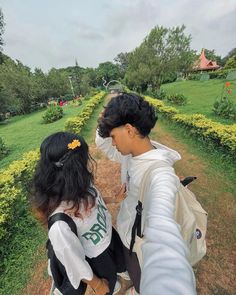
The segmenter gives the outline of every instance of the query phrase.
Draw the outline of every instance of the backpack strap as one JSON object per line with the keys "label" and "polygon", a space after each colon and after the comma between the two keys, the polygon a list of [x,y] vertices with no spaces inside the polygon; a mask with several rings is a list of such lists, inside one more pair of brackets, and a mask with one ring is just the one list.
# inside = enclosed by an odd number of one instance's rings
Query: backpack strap
{"label": "backpack strap", "polygon": [[48,223],[48,230],[50,230],[51,226],[57,221],[62,221],[66,222],[69,226],[72,232],[77,236],[78,236],[77,231],[76,225],[72,218],[66,214],[64,213],[57,213],[53,215],[49,218]]}

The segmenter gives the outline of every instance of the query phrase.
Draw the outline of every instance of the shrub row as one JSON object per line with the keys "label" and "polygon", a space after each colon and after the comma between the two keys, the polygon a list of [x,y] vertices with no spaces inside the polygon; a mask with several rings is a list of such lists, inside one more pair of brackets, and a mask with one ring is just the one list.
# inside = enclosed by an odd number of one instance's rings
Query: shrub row
{"label": "shrub row", "polygon": [[31,180],[36,163],[39,157],[39,151],[31,151],[24,155],[22,160],[14,161],[6,170],[1,172],[0,183],[0,241],[8,235],[10,235],[10,231],[6,230],[11,222],[17,222],[17,218],[20,213],[14,208],[19,207],[19,203],[26,203],[26,193]]}
{"label": "shrub row", "polygon": [[172,107],[166,107],[162,101],[145,96],[145,99],[155,106],[158,112],[162,114],[169,119],[177,123],[186,128],[193,134],[201,138],[205,141],[212,143],[223,148],[225,152],[230,153],[235,158],[236,146],[236,124],[230,125],[226,125],[212,121],[201,114],[187,115],[183,114],[179,114],[178,110]]}
{"label": "shrub row", "polygon": [[[229,73],[236,71],[236,69],[232,69],[234,68],[230,69],[221,69],[216,71],[208,72],[206,73],[208,74],[210,79],[226,79]],[[189,75],[188,74],[187,80],[200,80],[203,74],[199,73],[193,73]]]}
{"label": "shrub row", "polygon": [[83,110],[78,116],[68,119],[65,124],[65,129],[66,131],[78,134],[80,133],[82,128],[90,117],[94,109],[102,100],[106,94],[106,92],[102,91],[92,97]]}
{"label": "shrub row", "polygon": [[[24,210],[28,203],[26,195],[28,195],[29,189],[36,164],[39,158],[39,150],[27,152],[23,157],[22,160],[14,161],[5,171],[1,171],[0,175],[0,244],[7,240],[11,234],[10,227],[11,229],[11,225],[17,222],[17,218],[21,215],[21,209]],[[83,111],[80,115],[82,124],[78,127],[69,131],[75,132],[80,131],[85,122],[91,115],[94,108],[101,100],[105,96],[106,92],[101,92],[92,97],[91,99],[85,107]],[[0,250],[0,259],[3,254]]]}

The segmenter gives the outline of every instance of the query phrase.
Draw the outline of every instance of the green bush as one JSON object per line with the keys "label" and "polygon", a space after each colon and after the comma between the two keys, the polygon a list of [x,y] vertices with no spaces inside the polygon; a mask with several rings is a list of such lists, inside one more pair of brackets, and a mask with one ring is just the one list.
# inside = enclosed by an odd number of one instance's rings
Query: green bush
{"label": "green bush", "polygon": [[4,156],[8,154],[9,150],[6,146],[2,138],[0,136],[0,159],[4,157]]}
{"label": "green bush", "polygon": [[167,93],[162,89],[156,89],[152,90],[147,90],[145,94],[149,96],[151,96],[160,100],[164,100],[167,96]]}
{"label": "green bush", "polygon": [[187,102],[187,98],[182,94],[175,93],[177,94],[169,94],[166,98],[167,102],[168,102],[175,105],[185,105]]}
{"label": "green bush", "polygon": [[55,106],[51,105],[51,107],[50,105],[45,113],[44,112],[43,119],[44,123],[51,123],[58,120],[63,117],[63,109],[59,106]]}
{"label": "green bush", "polygon": [[187,78],[187,80],[194,80],[199,81],[201,77],[201,74],[197,73],[192,73],[194,74],[189,74]]}
{"label": "green bush", "polygon": [[230,99],[229,97],[223,96],[223,97],[215,101],[214,105],[213,106],[213,112],[217,115],[223,118],[230,119],[236,119],[236,107]]}

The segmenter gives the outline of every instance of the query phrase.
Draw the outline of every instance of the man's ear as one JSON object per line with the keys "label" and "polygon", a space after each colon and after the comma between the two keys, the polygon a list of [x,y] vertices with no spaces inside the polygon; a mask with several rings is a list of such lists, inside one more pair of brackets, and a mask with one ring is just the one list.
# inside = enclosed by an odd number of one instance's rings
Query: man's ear
{"label": "man's ear", "polygon": [[137,129],[133,126],[131,124],[127,123],[126,125],[125,123],[125,128],[127,132],[130,137],[130,138],[134,138],[137,134]]}

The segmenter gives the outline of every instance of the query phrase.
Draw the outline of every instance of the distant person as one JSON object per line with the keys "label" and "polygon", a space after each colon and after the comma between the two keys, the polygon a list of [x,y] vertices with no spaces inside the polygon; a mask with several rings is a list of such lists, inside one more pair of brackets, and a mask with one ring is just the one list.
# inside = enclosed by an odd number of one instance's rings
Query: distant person
{"label": "distant person", "polygon": [[[122,243],[116,231],[112,226],[112,221],[111,216],[107,209],[103,199],[94,184],[93,167],[92,159],[88,150],[88,146],[83,137],[71,133],[63,132],[58,132],[47,137],[42,143],[40,149],[41,156],[34,177],[34,205],[38,213],[47,221],[57,213],[65,213],[71,217],[76,225],[78,237],[73,233],[67,223],[60,220],[55,222],[50,229],[48,235],[57,258],[61,262],[65,269],[72,288],[71,290],[66,283],[56,287],[55,294],[59,294],[58,290],[63,294],[85,294],[86,286],[90,285],[96,295],[115,294],[120,290],[120,285],[117,279],[117,273],[125,271],[123,254],[122,249]],[[53,271],[49,262],[49,266],[50,272],[53,277]],[[80,293],[74,293],[76,289]]]}
{"label": "distant person", "polygon": [[[175,195],[178,190],[179,180],[172,166],[177,161],[181,158],[177,152],[150,139],[149,135],[151,130],[155,125],[157,118],[154,108],[138,94],[122,93],[110,100],[100,118],[96,138],[97,147],[103,151],[110,159],[121,163],[121,181],[126,184],[127,196],[122,202],[117,219],[117,228],[121,238],[126,261],[126,266],[134,285],[125,294],[160,295],[191,295],[196,294],[194,273],[187,259],[188,250],[181,234],[179,226],[174,219],[175,203]],[[151,174],[151,182],[144,198],[145,219],[144,224],[144,242],[141,247],[143,262],[140,266],[136,253],[132,249],[135,236],[131,231],[134,227],[138,202],[138,192],[143,175],[153,163],[165,164],[165,167],[156,168]]]}

